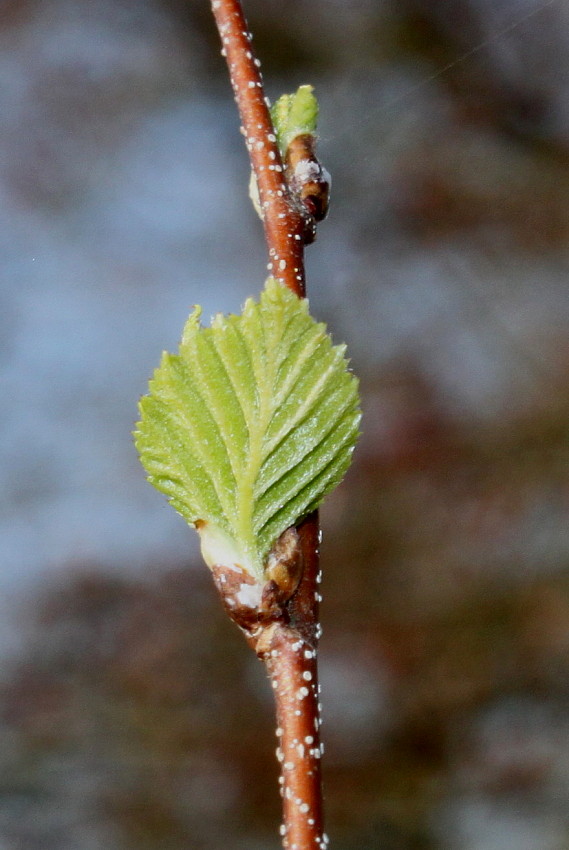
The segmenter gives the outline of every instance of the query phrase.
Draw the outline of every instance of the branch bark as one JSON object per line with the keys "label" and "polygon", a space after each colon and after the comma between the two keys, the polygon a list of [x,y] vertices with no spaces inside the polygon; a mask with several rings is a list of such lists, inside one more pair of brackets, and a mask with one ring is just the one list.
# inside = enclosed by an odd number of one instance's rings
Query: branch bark
{"label": "branch bark", "polygon": [[[320,627],[318,623],[320,570],[319,565],[319,516],[315,511],[297,527],[303,569],[299,585],[295,593],[254,628],[240,623],[249,641],[265,664],[275,693],[278,743],[277,757],[281,765],[280,781],[283,804],[282,845],[289,850],[324,850],[329,840],[323,831],[319,689],[318,681],[317,654]],[[304,250],[306,234],[306,221],[286,182],[284,169],[264,91],[259,62],[254,53],[251,35],[239,0],[212,0],[212,8],[222,43],[222,53],[226,59],[253,171],[257,180],[269,257],[269,271],[300,297],[305,296]]]}
{"label": "branch bark", "polygon": [[251,35],[239,0],[212,0],[212,8],[222,43],[222,53],[226,59],[251,163],[258,185],[266,239],[269,251],[269,271],[300,296],[305,296],[304,249],[304,221],[300,211],[294,203],[284,177],[284,169],[265,95],[259,61],[254,54]]}

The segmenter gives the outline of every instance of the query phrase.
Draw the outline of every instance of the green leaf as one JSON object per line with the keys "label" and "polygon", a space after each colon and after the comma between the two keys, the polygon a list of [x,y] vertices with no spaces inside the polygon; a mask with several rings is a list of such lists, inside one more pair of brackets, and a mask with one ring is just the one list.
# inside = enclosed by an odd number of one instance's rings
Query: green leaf
{"label": "green leaf", "polygon": [[[282,158],[286,159],[287,150],[293,139],[300,135],[315,135],[319,110],[318,102],[313,92],[313,85],[301,85],[295,93],[282,95],[272,106],[270,110],[279,148]],[[264,219],[260,204],[257,183],[254,173],[251,173],[249,184],[249,195],[255,209],[260,218]]]}
{"label": "green leaf", "polygon": [[284,158],[291,141],[298,136],[307,134],[314,135],[316,131],[319,107],[311,85],[304,85],[299,87],[296,93],[282,95],[271,108],[271,115],[275,129],[281,154]]}
{"label": "green leaf", "polygon": [[358,432],[360,418],[357,380],[348,369],[344,346],[334,346],[324,326],[309,315],[307,302],[270,277],[258,303],[248,298],[241,315],[217,315],[208,329],[200,325],[200,311],[197,307],[186,323],[178,355],[165,353],[151,381],[149,395],[142,397],[135,441],[150,482],[167,495],[177,511],[199,530],[205,559],[210,564],[239,565],[261,581],[266,556],[281,533],[319,505],[325,495],[339,483],[349,465]]}

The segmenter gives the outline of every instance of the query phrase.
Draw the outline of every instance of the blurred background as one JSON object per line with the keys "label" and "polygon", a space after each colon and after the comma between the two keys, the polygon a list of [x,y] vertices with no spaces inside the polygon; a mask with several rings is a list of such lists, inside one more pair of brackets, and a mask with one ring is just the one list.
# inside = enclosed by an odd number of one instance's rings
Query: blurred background
{"label": "blurred background", "polygon": [[[322,509],[324,585],[322,668],[328,830],[335,850],[569,850],[569,395],[569,5],[562,0],[247,0],[246,7],[272,99],[310,81],[321,102],[321,157],[333,176],[332,210],[307,256],[311,310],[349,347],[365,398],[363,434],[350,475]],[[247,199],[248,164],[207,0],[1,0],[0,5],[0,378],[2,390],[0,457],[0,850],[278,850],[279,808],[271,701],[263,670],[224,615],[189,528],[145,481],[131,441],[137,403],[162,349],[174,350],[191,305],[202,303],[206,318],[218,310],[234,311],[263,285],[266,259],[261,227]]]}

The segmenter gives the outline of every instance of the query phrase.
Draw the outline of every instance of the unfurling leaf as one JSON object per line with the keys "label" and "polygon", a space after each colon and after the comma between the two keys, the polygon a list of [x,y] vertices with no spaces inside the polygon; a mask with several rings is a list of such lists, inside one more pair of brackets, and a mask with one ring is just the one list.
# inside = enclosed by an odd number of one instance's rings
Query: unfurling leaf
{"label": "unfurling leaf", "polygon": [[[317,162],[314,152],[316,141],[316,130],[319,111],[318,101],[313,92],[313,85],[301,85],[295,93],[282,95],[270,108],[271,117],[274,127],[278,145],[283,162],[287,165],[291,146],[297,138],[304,139],[304,146],[310,148],[309,160]],[[249,196],[259,217],[263,219],[257,183],[254,173],[250,173]],[[294,168],[285,168],[287,179],[291,178]],[[317,170],[312,166],[312,171],[318,173],[323,170],[319,165]],[[326,178],[329,184],[330,176],[326,171]],[[312,172],[309,177],[315,178]],[[294,192],[296,187],[291,187]]]}
{"label": "unfurling leaf", "polygon": [[319,107],[311,85],[304,85],[299,87],[295,93],[282,95],[271,107],[271,115],[277,136],[278,145],[282,156],[286,156],[287,149],[295,137],[302,135],[314,135],[316,131]]}
{"label": "unfurling leaf", "polygon": [[349,465],[358,432],[360,418],[357,379],[348,369],[344,346],[333,346],[325,327],[309,316],[308,303],[270,277],[258,303],[248,298],[241,315],[217,315],[209,328],[200,326],[200,311],[197,307],[186,323],[178,355],[165,353],[150,383],[150,394],[142,398],[135,440],[150,482],[167,495],[174,508],[200,531],[202,550],[209,565],[238,565],[259,581],[263,579],[265,559],[279,535],[319,505],[325,495],[339,483]]}

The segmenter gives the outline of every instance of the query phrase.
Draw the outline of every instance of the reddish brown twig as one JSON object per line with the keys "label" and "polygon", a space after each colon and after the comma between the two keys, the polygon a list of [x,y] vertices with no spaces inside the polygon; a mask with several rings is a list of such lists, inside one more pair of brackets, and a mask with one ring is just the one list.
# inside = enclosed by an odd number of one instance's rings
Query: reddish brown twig
{"label": "reddish brown twig", "polygon": [[320,627],[318,622],[321,574],[319,567],[319,527],[317,514],[312,514],[298,528],[303,559],[303,573],[300,586],[286,608],[291,622],[282,622],[275,630],[265,660],[273,685],[276,702],[278,731],[282,731],[276,755],[281,761],[281,792],[283,796],[283,847],[293,850],[323,850],[329,841],[323,830],[322,788],[320,762],[323,749],[320,736],[321,716],[319,694],[317,656]]}
{"label": "reddish brown twig", "polygon": [[220,35],[240,116],[252,167],[258,184],[266,238],[269,250],[271,272],[297,294],[304,295],[305,280],[303,255],[304,247],[304,222],[300,211],[292,201],[284,176],[283,165],[265,95],[259,61],[255,58],[251,42],[252,38],[239,0],[212,0],[212,8]]}
{"label": "reddish brown twig", "polygon": [[[329,841],[323,831],[322,810],[320,720],[317,665],[319,582],[319,518],[315,511],[298,528],[303,571],[298,588],[292,597],[279,604],[278,587],[270,581],[265,587],[266,610],[257,624],[239,622],[251,644],[265,663],[275,692],[279,742],[277,753],[282,772],[280,778],[284,817],[282,827],[283,847],[289,850],[323,850]],[[212,0],[212,7],[226,58],[253,170],[258,186],[272,274],[300,296],[305,296],[304,247],[307,233],[306,222],[286,183],[282,162],[263,87],[259,61],[255,58],[248,26],[239,0]]]}

